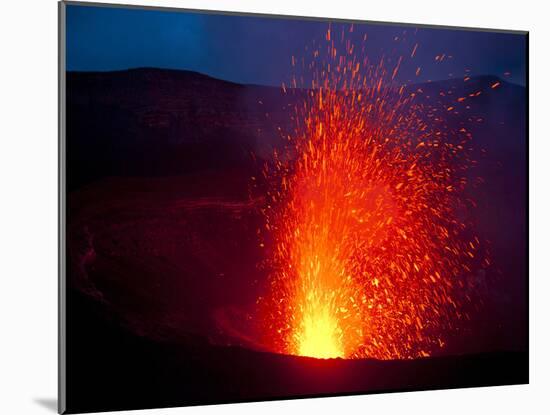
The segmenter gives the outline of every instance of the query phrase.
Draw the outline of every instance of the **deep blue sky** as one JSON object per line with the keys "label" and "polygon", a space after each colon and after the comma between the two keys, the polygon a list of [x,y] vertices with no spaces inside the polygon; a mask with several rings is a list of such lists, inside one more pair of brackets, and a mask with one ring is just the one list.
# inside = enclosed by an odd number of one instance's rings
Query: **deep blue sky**
{"label": "deep blue sky", "polygon": [[[154,67],[193,70],[218,78],[236,82],[279,86],[283,82],[288,82],[292,73],[290,62],[291,56],[304,56],[305,47],[323,39],[328,26],[328,22],[245,16],[236,16],[137,9],[68,5],[67,10],[67,70],[104,71],[141,67]],[[356,24],[352,39],[359,45],[364,33],[368,36],[366,51],[371,61],[378,61],[383,54],[390,56],[409,55],[415,43],[420,43],[413,61],[405,61],[398,77],[403,82],[413,78],[418,81],[435,80],[464,76],[466,68],[473,75],[489,74],[502,77],[506,71],[512,74],[507,78],[512,82],[525,85],[525,36],[513,34],[388,26],[373,24]],[[453,57],[436,64],[434,57],[443,53]],[[423,67],[419,78],[414,75],[417,66]]]}

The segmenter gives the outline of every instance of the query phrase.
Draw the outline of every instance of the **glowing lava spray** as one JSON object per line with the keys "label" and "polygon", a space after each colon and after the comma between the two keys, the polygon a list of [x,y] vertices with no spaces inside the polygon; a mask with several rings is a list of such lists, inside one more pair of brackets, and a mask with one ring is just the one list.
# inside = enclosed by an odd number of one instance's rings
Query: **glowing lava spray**
{"label": "glowing lava spray", "polygon": [[269,205],[264,209],[265,227],[273,242],[268,251],[271,269],[268,293],[259,300],[265,341],[277,352],[322,358],[413,358],[429,355],[445,344],[444,333],[461,316],[460,305],[465,278],[480,250],[479,239],[468,232],[468,226],[458,219],[456,212],[463,205],[462,194],[466,181],[464,174],[470,163],[466,149],[471,136],[461,131],[451,132],[432,118],[440,110],[416,103],[415,92],[394,82],[403,58],[396,59],[391,66],[384,59],[374,64],[356,57],[353,44],[345,39],[345,32],[354,30],[351,25],[334,39],[329,28],[324,44],[312,52],[312,63],[302,65],[313,74],[311,85],[298,89],[296,79],[291,86],[308,95],[295,110],[295,132],[289,136],[287,149],[275,153],[273,162],[266,165],[265,176],[270,184]]}

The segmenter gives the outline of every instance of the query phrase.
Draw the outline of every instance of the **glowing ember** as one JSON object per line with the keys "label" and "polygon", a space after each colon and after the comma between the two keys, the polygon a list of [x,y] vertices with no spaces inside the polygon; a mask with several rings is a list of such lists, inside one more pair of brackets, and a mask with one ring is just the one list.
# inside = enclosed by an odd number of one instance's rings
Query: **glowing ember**
{"label": "glowing ember", "polygon": [[[269,205],[264,210],[267,233],[273,242],[268,248],[272,273],[268,295],[259,300],[266,342],[276,352],[323,358],[413,358],[430,355],[444,344],[445,331],[453,328],[458,319],[466,317],[461,310],[464,288],[474,260],[479,261],[480,242],[457,217],[457,211],[463,206],[464,172],[470,165],[465,148],[470,137],[466,130],[451,132],[436,120],[438,115],[454,108],[431,108],[415,103],[415,94],[393,82],[403,59],[398,59],[390,66],[384,61],[374,64],[355,58],[352,43],[345,41],[344,32],[336,42],[329,29],[326,45],[313,52],[313,62],[307,66],[314,73],[307,100],[295,109],[296,131],[288,140],[289,145],[282,154],[276,153],[274,163],[265,166],[265,176],[270,184]],[[409,54],[412,59],[418,49],[416,44]]]}

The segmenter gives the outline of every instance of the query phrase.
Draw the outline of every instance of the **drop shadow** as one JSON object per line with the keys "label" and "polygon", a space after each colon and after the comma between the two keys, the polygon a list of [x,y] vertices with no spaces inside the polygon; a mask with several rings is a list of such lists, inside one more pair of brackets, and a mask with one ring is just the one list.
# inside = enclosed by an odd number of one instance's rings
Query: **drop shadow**
{"label": "drop shadow", "polygon": [[34,401],[37,404],[55,413],[57,413],[58,408],[57,405],[57,399],[53,398],[35,398]]}

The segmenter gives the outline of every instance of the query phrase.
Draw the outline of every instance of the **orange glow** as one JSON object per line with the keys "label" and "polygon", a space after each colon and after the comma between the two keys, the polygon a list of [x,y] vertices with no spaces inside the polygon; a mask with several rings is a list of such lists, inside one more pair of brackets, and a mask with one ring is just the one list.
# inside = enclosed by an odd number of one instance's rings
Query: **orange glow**
{"label": "orange glow", "polygon": [[400,56],[391,66],[384,61],[374,64],[358,60],[343,36],[336,36],[327,31],[325,45],[313,53],[314,79],[306,101],[295,110],[296,128],[284,152],[274,154],[274,163],[266,165],[264,175],[270,185],[269,203],[264,210],[266,233],[272,241],[269,250],[271,275],[268,291],[259,301],[265,341],[276,352],[321,358],[413,358],[431,355],[445,344],[444,333],[454,327],[457,320],[468,317],[461,312],[462,296],[458,294],[480,253],[479,239],[469,235],[467,224],[457,218],[456,210],[463,205],[464,173],[470,163],[465,147],[470,136],[463,132],[451,132],[433,121],[433,110],[415,102],[413,93],[406,93],[404,86],[393,84],[403,60]]}
{"label": "orange glow", "polygon": [[[299,345],[298,355],[311,356],[321,358],[327,358],[344,357],[344,351],[341,339],[340,330],[338,320],[332,313],[331,308],[325,305],[318,305],[319,308],[309,310],[304,314],[301,328],[298,339]],[[310,306],[317,305],[313,302],[308,304]]]}

